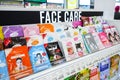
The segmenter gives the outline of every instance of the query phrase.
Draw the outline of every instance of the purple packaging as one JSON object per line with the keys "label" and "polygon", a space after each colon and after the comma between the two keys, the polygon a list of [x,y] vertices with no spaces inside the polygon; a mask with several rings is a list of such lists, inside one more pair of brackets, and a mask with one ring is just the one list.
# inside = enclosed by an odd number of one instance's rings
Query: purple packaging
{"label": "purple packaging", "polygon": [[109,75],[110,71],[109,73],[110,69],[110,59],[106,59],[102,61],[99,63],[100,78],[100,80],[111,80],[109,79],[110,77],[110,73]]}
{"label": "purple packaging", "polygon": [[23,28],[19,25],[15,25],[17,26],[3,26],[3,30],[4,36],[5,38],[14,37],[23,37],[24,36],[23,32]]}

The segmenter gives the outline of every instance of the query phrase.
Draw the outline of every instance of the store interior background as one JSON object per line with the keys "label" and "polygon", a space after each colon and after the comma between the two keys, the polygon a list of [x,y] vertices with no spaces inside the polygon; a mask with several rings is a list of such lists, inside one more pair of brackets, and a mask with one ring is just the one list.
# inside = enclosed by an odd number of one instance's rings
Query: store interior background
{"label": "store interior background", "polygon": [[[73,10],[88,11],[103,11],[103,18],[109,21],[110,21],[110,23],[114,23],[117,27],[120,23],[119,22],[120,19],[116,19],[118,20],[114,19],[115,13],[115,6],[118,6],[116,5],[120,6],[119,2],[120,4],[120,0],[94,0],[94,9],[81,9],[83,8],[79,9],[65,9],[68,10]],[[14,7],[10,6],[0,6],[0,10],[11,11],[32,11],[30,10],[34,11],[38,10],[36,11],[45,10],[52,10],[50,11],[55,10],[59,10],[57,9],[47,9],[33,8],[28,8],[20,7],[16,7],[12,6]],[[62,10],[64,9],[59,9]],[[111,21],[112,19],[112,22]]]}
{"label": "store interior background", "polygon": [[[73,10],[88,11],[94,11],[92,12],[97,11],[103,11],[103,18],[109,22],[109,24],[114,24],[117,28],[120,34],[120,26],[119,28],[120,23],[120,19],[118,20],[119,19],[115,20],[114,18],[115,12],[116,0],[94,0],[94,9],[71,9],[69,10]],[[35,8],[30,8],[16,7],[1,6],[0,7],[0,11],[39,11],[43,10],[43,9]],[[57,9],[44,9],[45,10],[52,10],[50,11],[55,10],[59,10]],[[64,9],[67,10],[68,10],[68,9]]]}
{"label": "store interior background", "polygon": [[[112,20],[113,20],[114,16],[114,10],[115,12],[114,8],[115,9],[116,0],[94,0],[94,9],[78,9],[81,11],[103,11],[104,13],[103,17],[105,18],[103,19]],[[34,8],[26,8],[18,7],[4,6],[0,6],[0,10],[42,10],[44,9]],[[51,8],[51,10],[52,10],[52,9]]]}

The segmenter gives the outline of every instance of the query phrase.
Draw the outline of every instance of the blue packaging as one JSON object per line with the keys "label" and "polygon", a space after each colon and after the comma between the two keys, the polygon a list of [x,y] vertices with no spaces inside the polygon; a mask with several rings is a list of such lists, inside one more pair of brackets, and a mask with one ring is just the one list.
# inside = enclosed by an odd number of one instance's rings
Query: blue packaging
{"label": "blue packaging", "polygon": [[5,53],[4,51],[0,51],[0,80],[9,80],[9,76],[6,62]]}
{"label": "blue packaging", "polygon": [[106,59],[106,60],[101,61],[99,64],[100,77],[100,80],[109,80],[110,78],[110,72],[109,74],[110,70],[110,59]]}
{"label": "blue packaging", "polygon": [[33,46],[29,48],[29,53],[32,66],[34,73],[45,70],[46,69],[51,67],[51,66],[48,56],[44,47],[44,45],[39,45],[37,46]]}

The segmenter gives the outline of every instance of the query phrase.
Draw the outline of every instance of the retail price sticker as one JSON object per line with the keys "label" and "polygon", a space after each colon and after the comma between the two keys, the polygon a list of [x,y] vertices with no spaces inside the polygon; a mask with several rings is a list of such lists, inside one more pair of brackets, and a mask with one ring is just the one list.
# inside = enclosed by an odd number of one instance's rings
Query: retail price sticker
{"label": "retail price sticker", "polygon": [[[48,72],[47,75],[48,79],[46,80],[59,80],[57,79],[58,75],[58,69],[54,70],[52,72]],[[45,75],[46,75],[46,74],[45,73]]]}
{"label": "retail price sticker", "polygon": [[75,64],[71,64],[71,66],[69,66],[70,72],[71,74],[75,74],[76,72],[75,68]]}
{"label": "retail price sticker", "polygon": [[60,68],[56,70],[57,80],[63,80],[64,78],[64,73],[63,69],[65,67],[63,67],[61,68]]}
{"label": "retail price sticker", "polygon": [[65,66],[63,69],[64,76],[69,76],[70,74],[70,67],[69,66]]}
{"label": "retail price sticker", "polygon": [[76,73],[80,71],[81,70],[80,66],[82,65],[78,63],[80,62],[76,62],[74,67],[76,71]]}
{"label": "retail price sticker", "polygon": [[46,75],[42,75],[33,79],[30,80],[49,80],[49,77]]}

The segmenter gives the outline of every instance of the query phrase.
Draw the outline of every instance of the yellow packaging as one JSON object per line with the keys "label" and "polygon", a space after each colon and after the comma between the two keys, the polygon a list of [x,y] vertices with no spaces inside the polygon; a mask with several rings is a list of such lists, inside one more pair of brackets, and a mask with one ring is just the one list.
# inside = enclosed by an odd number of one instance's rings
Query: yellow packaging
{"label": "yellow packaging", "polygon": [[69,0],[65,1],[67,2],[67,9],[73,9],[77,8],[77,0]]}
{"label": "yellow packaging", "polygon": [[2,39],[3,41],[4,37],[2,29],[2,26],[0,26],[0,39]]}

